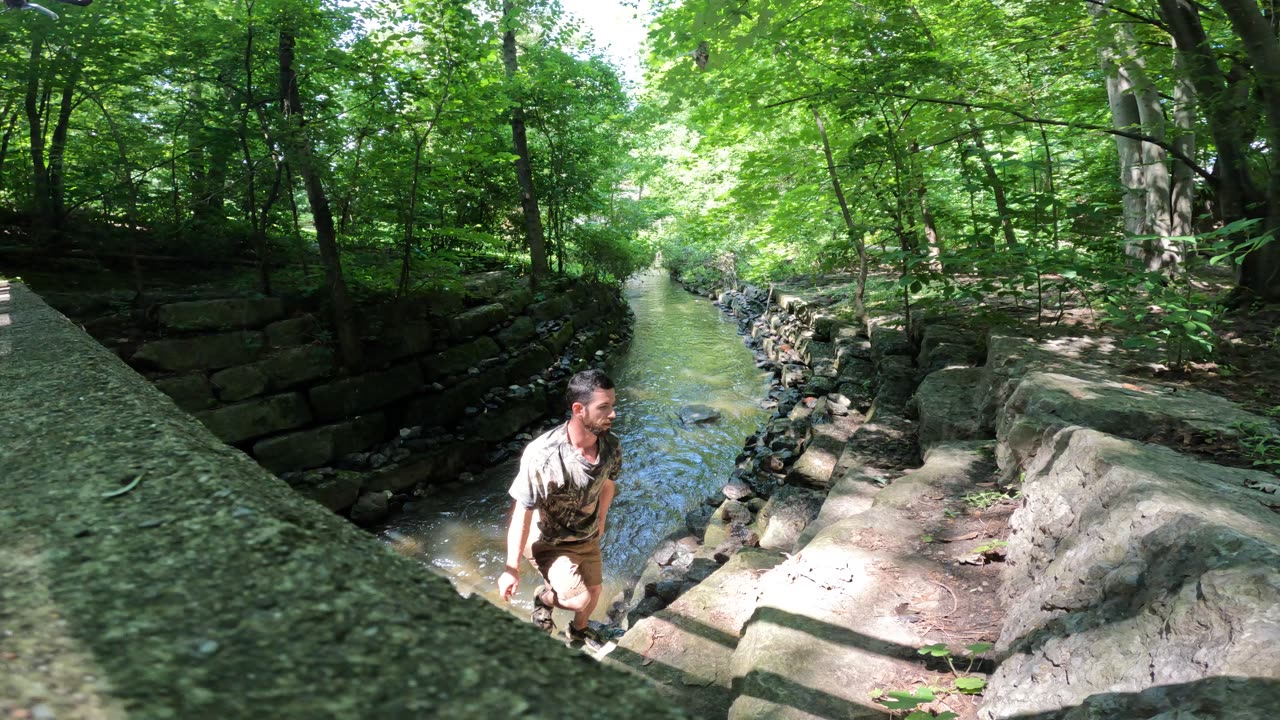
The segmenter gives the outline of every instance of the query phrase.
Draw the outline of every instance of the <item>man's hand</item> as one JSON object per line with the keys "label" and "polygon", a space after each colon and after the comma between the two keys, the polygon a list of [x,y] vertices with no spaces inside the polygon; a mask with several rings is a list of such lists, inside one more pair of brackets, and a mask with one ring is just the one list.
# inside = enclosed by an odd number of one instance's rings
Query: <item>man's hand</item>
{"label": "man's hand", "polygon": [[498,580],[498,588],[501,596],[504,601],[509,601],[518,589],[519,585],[519,580],[518,569],[508,566]]}

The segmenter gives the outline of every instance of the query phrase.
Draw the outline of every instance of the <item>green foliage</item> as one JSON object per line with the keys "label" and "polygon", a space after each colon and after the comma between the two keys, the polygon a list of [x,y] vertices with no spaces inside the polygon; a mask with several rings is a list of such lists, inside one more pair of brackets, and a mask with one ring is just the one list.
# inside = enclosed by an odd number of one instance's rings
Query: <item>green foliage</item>
{"label": "green foliage", "polygon": [[[951,719],[958,717],[954,712],[931,713],[917,708],[922,705],[935,701],[945,689],[922,686],[910,691],[888,691],[878,688],[871,691],[870,698],[881,704],[894,715],[902,711],[911,711],[904,720]],[[917,653],[929,657],[945,659],[954,676],[953,689],[962,694],[979,694],[985,689],[987,682],[984,678],[976,677],[971,674],[978,657],[993,647],[991,643],[977,643],[966,646],[963,658],[968,662],[964,671],[957,670],[952,650],[943,642],[919,648]]]}
{"label": "green foliage", "polygon": [[652,261],[652,254],[636,244],[633,239],[617,228],[595,224],[585,224],[572,229],[566,239],[575,249],[575,255],[583,266],[586,275],[619,283],[648,266]]}
{"label": "green foliage", "polygon": [[[31,162],[30,136],[46,139],[41,164],[62,160],[59,191],[67,217],[144,228],[145,232],[108,234],[96,251],[126,252],[137,239],[139,252],[202,257],[246,255],[262,241],[272,258],[317,264],[312,216],[299,169],[283,163],[290,130],[279,103],[279,38],[286,28],[296,35],[295,57],[310,143],[357,294],[426,290],[449,283],[460,271],[528,263],[512,154],[511,106],[522,101],[550,243],[564,266],[620,280],[644,262],[648,246],[638,238],[655,210],[647,203],[625,202],[638,128],[616,72],[554,3],[518,3],[514,17],[522,72],[508,82],[501,55],[501,33],[488,8],[450,0],[346,4],[323,0],[239,0],[229,3],[111,5],[75,8],[55,24],[26,12],[0,21],[0,86],[9,100],[0,102],[0,204],[31,213],[48,205]],[[70,99],[65,149],[50,148],[63,93]],[[28,87],[34,87],[38,132],[28,132],[23,100]]]}
{"label": "green foliage", "polygon": [[[1003,501],[1011,496],[1003,492],[992,490],[981,490],[965,494],[961,499],[964,503],[970,507],[981,510],[987,509]],[[1015,491],[1013,496],[1016,497],[1017,492]]]}
{"label": "green foliage", "polygon": [[1189,361],[1210,356],[1215,349],[1217,337],[1211,324],[1221,312],[1220,306],[1207,294],[1171,285],[1161,275],[1148,275],[1134,285],[1117,287],[1102,304],[1105,319],[1125,335],[1124,347],[1162,349],[1166,361],[1171,367],[1181,368]]}
{"label": "green foliage", "polygon": [[[994,539],[970,550],[970,554],[979,555],[984,555],[1006,547],[1008,545],[1007,541],[999,539]],[[986,650],[980,650],[976,651],[970,650],[971,652],[978,653],[984,652]]]}
{"label": "green foliage", "polygon": [[[1235,426],[1239,433],[1238,442],[1245,455],[1256,469],[1280,475],[1280,435],[1275,426],[1258,423],[1240,423]],[[1272,411],[1280,411],[1280,406],[1276,406]]]}

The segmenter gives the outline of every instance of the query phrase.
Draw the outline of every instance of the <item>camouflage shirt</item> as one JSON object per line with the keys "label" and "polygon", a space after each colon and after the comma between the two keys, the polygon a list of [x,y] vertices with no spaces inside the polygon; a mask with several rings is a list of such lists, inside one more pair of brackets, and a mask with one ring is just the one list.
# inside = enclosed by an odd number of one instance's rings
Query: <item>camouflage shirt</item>
{"label": "camouflage shirt", "polygon": [[621,469],[622,454],[618,438],[609,431],[599,437],[597,460],[589,463],[570,443],[566,422],[538,437],[524,449],[518,473],[508,492],[523,508],[538,511],[538,530],[543,542],[554,545],[589,540],[599,534],[599,495],[606,480],[616,480]]}

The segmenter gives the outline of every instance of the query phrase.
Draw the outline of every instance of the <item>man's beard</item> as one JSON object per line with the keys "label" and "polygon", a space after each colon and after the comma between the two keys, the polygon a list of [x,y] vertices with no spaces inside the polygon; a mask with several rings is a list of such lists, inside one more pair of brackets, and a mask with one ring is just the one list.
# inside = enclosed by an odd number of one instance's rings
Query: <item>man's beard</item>
{"label": "man's beard", "polygon": [[609,426],[605,423],[608,421],[595,421],[584,419],[583,424],[588,431],[597,436],[600,436],[608,432]]}

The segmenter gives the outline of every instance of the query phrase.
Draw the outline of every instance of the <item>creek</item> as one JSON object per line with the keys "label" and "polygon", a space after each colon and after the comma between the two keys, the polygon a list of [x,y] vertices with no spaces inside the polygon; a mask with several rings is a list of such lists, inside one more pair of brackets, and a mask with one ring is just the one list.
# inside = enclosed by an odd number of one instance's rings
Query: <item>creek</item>
{"label": "creek", "polygon": [[[663,273],[654,271],[629,281],[623,292],[635,314],[632,342],[606,369],[617,386],[617,416],[613,429],[623,442],[624,464],[603,541],[604,591],[594,617],[603,620],[611,600],[633,580],[663,537],[684,527],[684,515],[708,497],[718,496],[720,487],[728,480],[744,438],[755,431],[768,413],[759,406],[768,389],[767,378],[737,334],[737,327],[706,300],[687,293]],[[512,503],[506,492],[518,466],[518,457],[477,475],[465,486],[437,490],[391,521],[379,534],[392,547],[450,578],[460,592],[480,594],[498,605],[496,580],[504,565],[505,533]],[[540,576],[524,562],[519,591],[510,604],[511,611],[527,617]],[[711,406],[721,415],[715,422],[685,426],[679,418],[680,408],[694,404]],[[563,627],[568,614],[557,612],[557,622]]]}

